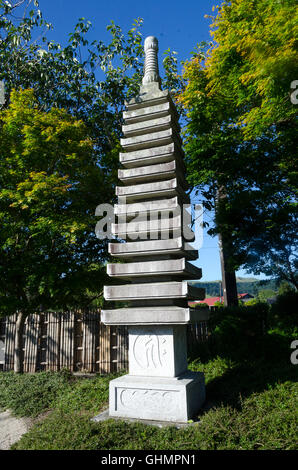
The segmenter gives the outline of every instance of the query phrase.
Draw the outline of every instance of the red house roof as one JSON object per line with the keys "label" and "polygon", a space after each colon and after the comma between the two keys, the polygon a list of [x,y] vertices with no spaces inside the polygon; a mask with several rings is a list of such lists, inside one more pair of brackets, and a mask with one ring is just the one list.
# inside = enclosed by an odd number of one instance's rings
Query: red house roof
{"label": "red house roof", "polygon": [[203,303],[209,305],[207,306],[212,306],[216,303],[214,302],[223,302],[223,297],[210,297],[208,298],[204,298],[206,299],[196,302],[197,303]]}
{"label": "red house roof", "polygon": [[253,298],[253,296],[251,294],[247,293],[241,293],[243,294],[238,294],[238,298],[245,298],[246,297]]}
{"label": "red house roof", "polygon": [[[210,307],[215,305],[214,304],[217,302],[219,302],[223,303],[223,296],[219,297],[219,296],[215,297],[212,297],[206,298],[203,300],[192,302],[189,303],[190,306],[195,306],[195,304],[202,303],[206,304]],[[240,299],[248,297],[251,298],[253,297],[248,293],[241,293],[243,294],[238,294],[238,298]]]}

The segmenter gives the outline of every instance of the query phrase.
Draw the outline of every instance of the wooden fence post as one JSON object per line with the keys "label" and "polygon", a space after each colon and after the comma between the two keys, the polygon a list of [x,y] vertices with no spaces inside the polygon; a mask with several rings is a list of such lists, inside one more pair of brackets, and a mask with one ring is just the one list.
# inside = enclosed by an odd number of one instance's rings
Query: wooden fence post
{"label": "wooden fence post", "polygon": [[31,314],[26,318],[24,334],[24,342],[23,340],[24,348],[24,361],[23,368],[24,372],[36,372],[37,368],[37,349],[40,332],[40,316],[35,314]]}

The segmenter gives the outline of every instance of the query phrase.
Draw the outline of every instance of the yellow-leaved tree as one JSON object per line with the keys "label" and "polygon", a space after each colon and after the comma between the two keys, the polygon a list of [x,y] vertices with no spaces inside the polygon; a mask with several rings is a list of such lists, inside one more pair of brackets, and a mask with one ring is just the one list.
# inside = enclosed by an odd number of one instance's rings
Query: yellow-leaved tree
{"label": "yellow-leaved tree", "polygon": [[209,49],[199,49],[185,66],[184,77],[186,84],[185,90],[180,96],[180,102],[186,109],[188,120],[186,131],[186,147],[189,181],[205,198],[206,206],[216,208],[215,224],[211,232],[220,234],[224,240],[230,271],[241,266],[256,274],[263,273],[273,277],[286,280],[298,288],[297,232],[297,155],[295,137],[297,133],[298,75],[297,38],[297,3],[293,0],[234,0],[223,2],[212,19],[211,30],[213,41]]}

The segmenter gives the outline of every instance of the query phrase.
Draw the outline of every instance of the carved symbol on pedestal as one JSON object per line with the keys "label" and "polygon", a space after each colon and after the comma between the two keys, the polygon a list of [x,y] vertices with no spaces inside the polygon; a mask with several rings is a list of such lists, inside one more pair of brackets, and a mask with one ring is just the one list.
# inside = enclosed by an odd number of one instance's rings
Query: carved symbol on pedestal
{"label": "carved symbol on pedestal", "polygon": [[133,346],[133,356],[136,362],[140,368],[145,369],[156,369],[163,366],[164,357],[167,353],[166,348],[166,339],[163,338],[162,343],[163,347],[161,352],[160,344],[160,340],[158,336],[154,334],[150,334],[146,335],[138,335],[135,339]]}
{"label": "carved symbol on pedestal", "polygon": [[123,389],[120,393],[120,402],[123,407],[128,409],[137,410],[137,409],[141,410],[145,409],[147,411],[158,411],[166,412],[170,413],[175,411],[177,406],[177,402],[175,399],[175,397],[178,392],[171,390],[165,391],[161,390],[139,389]]}

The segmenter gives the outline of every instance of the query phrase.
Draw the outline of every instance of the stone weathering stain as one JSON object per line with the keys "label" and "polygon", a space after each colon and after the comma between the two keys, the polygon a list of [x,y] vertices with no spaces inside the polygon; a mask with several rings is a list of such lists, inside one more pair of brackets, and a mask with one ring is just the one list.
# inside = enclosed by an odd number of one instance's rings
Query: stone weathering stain
{"label": "stone weathering stain", "polygon": [[[179,133],[178,115],[168,90],[161,90],[157,59],[158,43],[156,38],[151,36],[145,39],[145,61],[144,76],[139,96],[127,103],[127,109],[124,113],[123,138],[121,142],[124,152],[119,154],[123,169],[119,170],[118,176],[123,185],[116,188],[118,200],[114,211],[117,217],[117,223],[113,224],[112,231],[115,236],[129,240],[124,243],[109,243],[109,251],[112,256],[118,257],[125,262],[108,264],[107,271],[112,278],[119,279],[120,285],[104,286],[104,296],[107,301],[125,302],[124,307],[102,311],[102,321],[107,325],[127,325],[129,334],[129,374],[110,382],[109,415],[113,417],[131,418],[185,423],[199,410],[205,399],[204,375],[187,370],[186,324],[200,321],[201,312],[188,308],[188,299],[204,299],[204,291],[189,285],[185,279],[201,279],[201,271],[189,262],[198,258],[198,253],[185,240],[182,230],[182,210],[179,215],[170,217],[170,213],[190,202],[185,193],[187,187],[181,139]],[[142,217],[130,224],[125,223],[137,213]],[[150,213],[150,221],[146,221],[148,209]]]}

